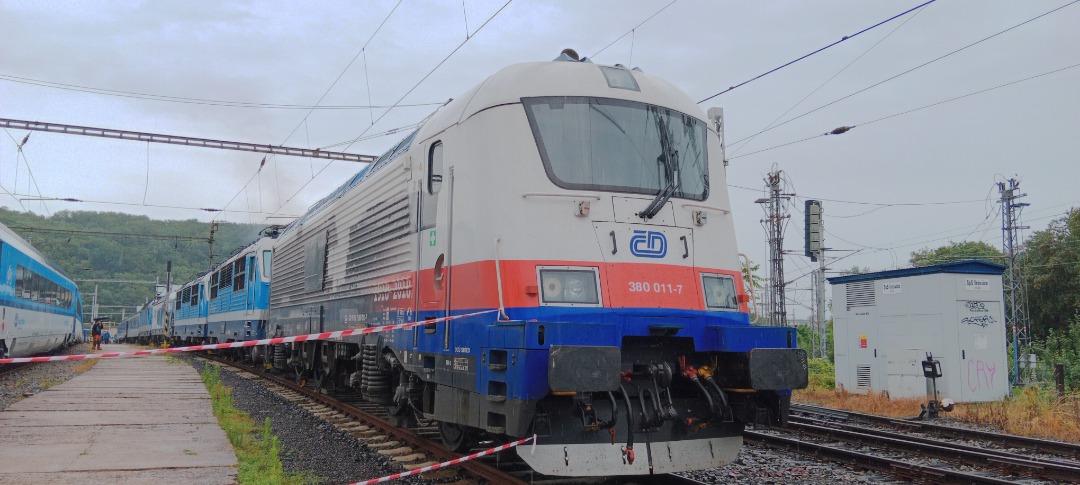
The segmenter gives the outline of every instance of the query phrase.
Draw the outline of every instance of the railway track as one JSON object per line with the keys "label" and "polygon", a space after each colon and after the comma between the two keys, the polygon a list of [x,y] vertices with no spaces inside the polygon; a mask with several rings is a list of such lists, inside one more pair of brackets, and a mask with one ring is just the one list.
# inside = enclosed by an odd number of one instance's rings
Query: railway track
{"label": "railway track", "polygon": [[[365,442],[371,450],[387,456],[407,471],[466,456],[446,449],[441,443],[438,430],[433,424],[403,427],[396,425],[383,406],[362,401],[356,394],[349,392],[328,394],[289,379],[267,372],[260,367],[234,361],[222,355],[202,354],[198,357],[232,369],[238,376],[261,382],[263,386],[317,417],[344,430],[357,439]],[[421,474],[421,478],[457,485],[477,484],[498,485],[559,485],[580,484],[603,485],[697,485],[706,483],[685,476],[669,474],[646,477],[567,478],[536,475],[510,449],[500,453],[461,463],[455,466]],[[484,448],[494,447],[500,443],[481,443]]]}
{"label": "railway track", "polygon": [[4,379],[9,375],[27,366],[34,365],[31,363],[26,363],[24,364],[8,364],[0,366],[0,379]]}
{"label": "railway track", "polygon": [[[201,355],[200,357],[237,370],[241,377],[259,381],[267,388],[319,418],[330,423],[347,432],[355,438],[365,442],[370,449],[387,457],[407,471],[458,458],[462,456],[448,450],[437,441],[438,431],[432,426],[399,427],[392,423],[384,407],[360,402],[353,395],[347,394],[336,396],[324,394],[286,378],[267,373],[259,367],[236,362],[219,355]],[[456,480],[451,483],[460,484],[523,485],[527,482],[485,462],[479,461],[468,461],[451,468],[425,473],[422,478],[441,480]]]}
{"label": "railway track", "polygon": [[[747,430],[743,436],[749,441],[785,447],[824,458],[894,475],[900,478],[932,483],[985,483],[990,484],[1060,482],[1075,482],[1080,475],[1080,462],[1067,458],[1038,456],[1050,449],[1068,456],[1073,445],[1001,434],[981,432],[905,420],[900,420],[806,406],[792,406],[793,415],[788,429],[782,433]],[[927,431],[962,437],[954,438],[981,442],[980,446],[909,434],[913,432],[923,433]],[[878,429],[892,424],[906,432],[898,432]]]}
{"label": "railway track", "polygon": [[947,439],[972,441],[985,443],[997,449],[1024,451],[1031,454],[1047,454],[1080,461],[1080,445],[1050,440],[942,425],[931,422],[908,419],[892,418],[848,411],[843,411],[808,405],[791,405],[793,416],[818,419],[824,421],[880,426],[907,432],[916,432]]}

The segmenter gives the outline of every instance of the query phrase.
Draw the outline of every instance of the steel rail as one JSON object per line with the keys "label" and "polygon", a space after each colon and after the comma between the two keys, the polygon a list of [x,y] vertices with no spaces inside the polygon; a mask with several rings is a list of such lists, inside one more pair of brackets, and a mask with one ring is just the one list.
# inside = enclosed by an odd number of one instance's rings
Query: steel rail
{"label": "steel rail", "polygon": [[989,441],[1006,447],[1027,449],[1036,452],[1053,454],[1080,460],[1080,445],[1044,439],[941,425],[910,419],[892,418],[850,411],[844,411],[802,404],[793,404],[790,409],[794,413],[820,416],[838,420],[876,424],[880,424],[944,436],[956,439]]}
{"label": "steel rail", "polygon": [[[875,436],[879,436],[936,446],[943,445],[959,450],[997,456],[1001,458],[1010,460],[1018,458],[1017,453],[984,447],[968,445],[960,443],[944,443],[939,439],[929,438],[882,430],[876,429],[871,431]],[[846,431],[857,432],[867,432],[866,428],[859,425],[824,421],[798,416],[791,416],[789,421],[797,426],[805,424],[824,426]],[[1080,462],[1072,460],[1058,460],[1025,455],[1018,456],[1024,460],[1034,463],[1065,467],[1071,467],[1074,472],[1080,472]]]}
{"label": "steel rail", "polygon": [[977,463],[1009,473],[1015,473],[1043,479],[1066,481],[1071,481],[1080,475],[1080,464],[1059,462],[1034,459],[1013,453],[982,449],[971,446],[946,443],[906,436],[896,433],[863,430],[855,431],[841,428],[794,422],[789,422],[790,430],[817,436],[852,443],[884,446],[890,449],[901,449],[918,454],[951,461],[960,460],[964,463]]}
{"label": "steel rail", "polygon": [[925,483],[956,484],[978,484],[1005,485],[1016,484],[1015,480],[1005,479],[918,464],[905,461],[801,440],[794,438],[746,430],[742,436],[749,441],[780,446],[804,453],[808,453],[867,469],[874,470]]}

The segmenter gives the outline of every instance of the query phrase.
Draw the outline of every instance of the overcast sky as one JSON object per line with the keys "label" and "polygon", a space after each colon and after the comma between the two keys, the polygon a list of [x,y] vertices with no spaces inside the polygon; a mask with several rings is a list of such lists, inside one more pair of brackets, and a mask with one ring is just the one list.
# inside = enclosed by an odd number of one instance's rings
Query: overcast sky
{"label": "overcast sky", "polygon": [[[550,60],[568,46],[599,63],[632,65],[669,80],[698,101],[916,6],[924,1],[674,1],[610,1],[566,2],[522,0],[301,2],[73,2],[3,0],[0,4],[0,117],[248,142],[381,154],[403,135],[371,136],[419,123],[439,103],[459,95],[506,64]],[[1080,180],[1080,66],[1080,4],[1070,6],[739,143],[775,122],[793,118],[1071,2],[1067,1],[941,0],[700,105],[725,108],[732,203],[740,250],[767,268],[765,234],[760,223],[763,176],[775,166],[786,174],[788,191],[797,194],[784,246],[802,253],[802,199],[825,198],[826,244],[845,260],[829,263],[837,270],[857,265],[877,270],[905,266],[912,251],[968,239],[1001,247],[1000,214],[994,182],[1016,176],[1027,194],[1024,221],[1036,231],[1080,202],[1074,181]],[[48,215],[63,210],[114,211],[163,218],[282,224],[297,215],[362,167],[354,163],[272,156],[258,173],[264,155],[34,132],[19,154],[25,131],[8,130],[0,138],[0,201],[5,207]],[[1064,68],[1068,69],[873,123],[867,122]],[[806,257],[790,256],[785,266],[790,280],[811,268]],[[850,132],[767,149],[854,124]],[[84,202],[18,200],[39,197],[80,199]],[[243,106],[237,103],[288,105],[289,109]],[[796,280],[796,288],[809,287],[809,276]],[[794,299],[807,304],[808,292],[797,292]],[[807,311],[797,305],[791,309],[801,319]],[[198,208],[226,208],[216,215]]]}

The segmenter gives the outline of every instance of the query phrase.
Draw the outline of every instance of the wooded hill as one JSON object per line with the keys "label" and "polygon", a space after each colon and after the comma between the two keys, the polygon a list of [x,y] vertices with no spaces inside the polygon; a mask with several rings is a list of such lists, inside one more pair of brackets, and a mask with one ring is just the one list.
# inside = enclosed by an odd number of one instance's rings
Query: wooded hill
{"label": "wooded hill", "polygon": [[166,262],[172,260],[172,282],[175,287],[206,271],[212,263],[218,263],[256,239],[265,226],[219,222],[214,232],[213,261],[209,257],[211,224],[194,220],[155,220],[148,217],[105,212],[63,211],[48,217],[0,208],[0,221],[33,245],[78,284],[84,303],[83,307],[88,318],[95,284],[98,288],[99,315],[119,319],[122,311],[129,315],[154,295],[154,284],[80,281],[92,279],[166,282]]}

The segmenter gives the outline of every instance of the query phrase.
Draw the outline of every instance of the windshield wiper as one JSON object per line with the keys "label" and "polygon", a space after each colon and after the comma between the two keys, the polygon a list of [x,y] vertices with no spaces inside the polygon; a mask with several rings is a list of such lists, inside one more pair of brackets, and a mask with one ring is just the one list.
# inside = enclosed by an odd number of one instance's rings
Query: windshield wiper
{"label": "windshield wiper", "polygon": [[644,210],[636,214],[646,220],[650,219],[656,215],[675,193],[679,187],[678,161],[679,153],[674,148],[670,128],[656,107],[650,107],[657,129],[662,151],[656,160],[662,165],[663,173],[667,181],[667,185],[659,190],[654,199]]}

